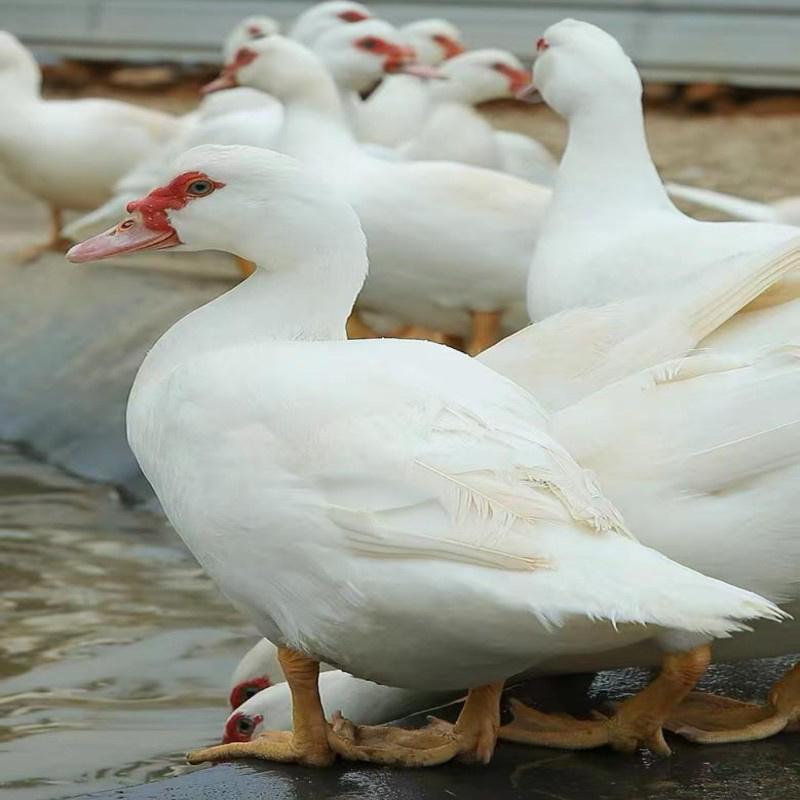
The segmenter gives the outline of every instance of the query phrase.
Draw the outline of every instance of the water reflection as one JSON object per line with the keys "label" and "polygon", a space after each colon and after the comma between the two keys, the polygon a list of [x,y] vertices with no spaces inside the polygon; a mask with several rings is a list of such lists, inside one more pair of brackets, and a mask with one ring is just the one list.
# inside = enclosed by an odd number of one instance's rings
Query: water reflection
{"label": "water reflection", "polygon": [[6,800],[37,800],[66,797],[183,771],[182,752],[211,740],[222,727],[228,676],[240,653],[250,645],[254,634],[213,588],[155,514],[123,508],[113,490],[74,479],[7,448],[0,448],[0,775],[0,792]]}

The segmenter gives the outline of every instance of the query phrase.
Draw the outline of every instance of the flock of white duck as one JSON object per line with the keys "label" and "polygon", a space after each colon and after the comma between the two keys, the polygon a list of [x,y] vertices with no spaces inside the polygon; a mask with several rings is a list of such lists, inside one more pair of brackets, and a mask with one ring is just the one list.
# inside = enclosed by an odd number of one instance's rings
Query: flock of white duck
{"label": "flock of white duck", "polygon": [[[127,420],[130,445],[172,524],[216,584],[265,636],[234,674],[223,744],[189,754],[191,762],[246,757],[324,765],[339,758],[423,766],[453,759],[488,762],[498,738],[554,747],[668,750],[663,728],[698,742],[746,741],[799,727],[800,666],[787,673],[761,706],[692,691],[712,656],[734,660],[800,651],[800,626],[787,616],[800,610],[800,531],[793,490],[800,478],[800,231],[767,213],[757,222],[706,223],[676,210],[653,166],[645,139],[639,75],[615,39],[594,25],[566,19],[543,32],[532,79],[513,55],[497,50],[465,52],[454,26],[436,19],[395,29],[355,2],[331,2],[314,7],[283,37],[269,18],[245,19],[226,44],[226,66],[197,110],[180,120],[108,101],[41,101],[36,64],[12,36],[2,39],[0,87],[17,112],[2,134],[2,157],[13,177],[53,206],[55,238],[60,208],[96,208],[68,230],[74,236],[123,217],[119,223],[69,250],[68,259],[83,262],[150,249],[219,250],[256,266],[245,282],[176,323],[149,352],[131,390]],[[659,677],[607,717],[581,720],[515,705],[513,723],[499,726],[499,693],[510,676],[661,664]],[[485,100],[534,90],[569,123],[568,145],[560,165],[532,139],[494,131],[473,108]],[[477,353],[505,332],[519,331],[473,358],[442,344],[406,338],[347,340],[346,326],[354,304],[363,323],[380,333],[432,327]],[[378,724],[467,694],[458,720],[412,731]],[[367,101],[359,95],[383,79]]]}

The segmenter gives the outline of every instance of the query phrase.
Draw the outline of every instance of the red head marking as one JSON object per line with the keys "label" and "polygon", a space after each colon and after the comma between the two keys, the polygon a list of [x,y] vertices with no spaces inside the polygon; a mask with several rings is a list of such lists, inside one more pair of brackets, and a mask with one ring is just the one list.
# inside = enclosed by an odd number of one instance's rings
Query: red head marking
{"label": "red head marking", "polygon": [[539,38],[536,44],[536,50],[541,52],[549,48],[549,43],[543,38]]}
{"label": "red head marking", "polygon": [[261,35],[263,32],[262,28],[258,25],[252,24],[247,27],[247,33],[251,36],[255,37]]}
{"label": "red head marking", "polygon": [[509,81],[509,90],[513,95],[520,91],[532,82],[532,75],[525,70],[516,68],[501,62],[498,62],[492,65],[492,69],[506,76]]}
{"label": "red head marking", "polygon": [[263,675],[239,683],[232,689],[229,698],[229,702],[232,709],[236,709],[256,693],[273,685],[267,676]]}
{"label": "red head marking", "polygon": [[367,52],[384,56],[384,70],[390,72],[414,61],[416,55],[411,47],[397,45],[375,36],[367,36],[354,41],[354,47]]}
{"label": "red head marking", "polygon": [[233,742],[245,742],[250,741],[256,728],[263,720],[263,716],[259,714],[253,715],[248,715],[241,712],[236,712],[230,716],[226,723],[223,736],[222,743],[225,744]]}
{"label": "red head marking", "polygon": [[443,49],[444,53],[444,58],[447,59],[451,58],[464,52],[465,50],[464,46],[459,41],[442,34],[437,34],[432,37],[433,41]]}
{"label": "red head marking", "polygon": [[[144,226],[150,230],[165,231],[172,229],[166,211],[183,209],[193,198],[205,196],[220,188],[225,187],[224,183],[211,180],[208,176],[201,172],[194,171],[181,174],[175,178],[166,186],[155,189],[143,198],[129,203],[126,208],[128,213],[139,212],[142,217]],[[208,191],[199,192],[197,184],[205,182],[209,187]]]}
{"label": "red head marking", "polygon": [[368,19],[369,19],[369,15],[361,11],[353,9],[351,10],[343,11],[337,15],[338,18],[346,22],[353,23]]}

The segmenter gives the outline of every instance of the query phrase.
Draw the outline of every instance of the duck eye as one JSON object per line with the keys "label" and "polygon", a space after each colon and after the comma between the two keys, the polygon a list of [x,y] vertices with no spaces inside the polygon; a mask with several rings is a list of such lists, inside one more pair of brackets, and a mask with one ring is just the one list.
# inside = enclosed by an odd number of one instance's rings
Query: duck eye
{"label": "duck eye", "polygon": [[200,179],[191,182],[187,188],[187,194],[194,196],[204,196],[213,192],[215,187],[211,181],[204,179]]}
{"label": "duck eye", "polygon": [[252,685],[243,688],[242,693],[245,699],[249,699],[259,693],[260,689],[259,687]]}
{"label": "duck eye", "polygon": [[506,65],[501,62],[496,62],[491,65],[491,69],[498,71],[503,71],[506,69]]}
{"label": "duck eye", "polygon": [[378,46],[379,42],[376,38],[370,37],[362,39],[360,43],[363,48],[369,50],[375,50]]}
{"label": "duck eye", "polygon": [[254,728],[254,724],[251,718],[246,716],[242,716],[237,722],[237,729],[240,733],[245,734],[249,734],[253,732]]}

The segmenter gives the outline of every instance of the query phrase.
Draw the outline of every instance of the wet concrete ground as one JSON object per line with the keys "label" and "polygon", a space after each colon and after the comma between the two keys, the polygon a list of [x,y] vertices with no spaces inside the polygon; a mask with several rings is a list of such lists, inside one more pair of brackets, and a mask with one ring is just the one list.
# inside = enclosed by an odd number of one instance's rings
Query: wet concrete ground
{"label": "wet concrete ground", "polygon": [[[509,800],[759,800],[797,800],[800,796],[800,737],[788,733],[760,742],[700,747],[667,734],[674,756],[665,760],[645,751],[629,757],[604,749],[572,753],[499,742],[493,762],[487,767],[471,767],[453,764],[426,770],[406,770],[340,763],[326,770],[252,762],[210,766],[169,780],[85,796],[107,800],[305,800]],[[638,690],[648,678],[641,671],[622,670],[600,674],[585,692],[589,678],[582,676],[534,681],[508,692],[547,710],[558,707],[583,716],[589,707],[603,709],[606,703]],[[771,685],[796,661],[794,657],[715,666],[703,682],[702,688],[742,699],[763,698]],[[453,717],[458,707],[450,707],[440,716]],[[404,722],[422,724],[423,714]]]}

